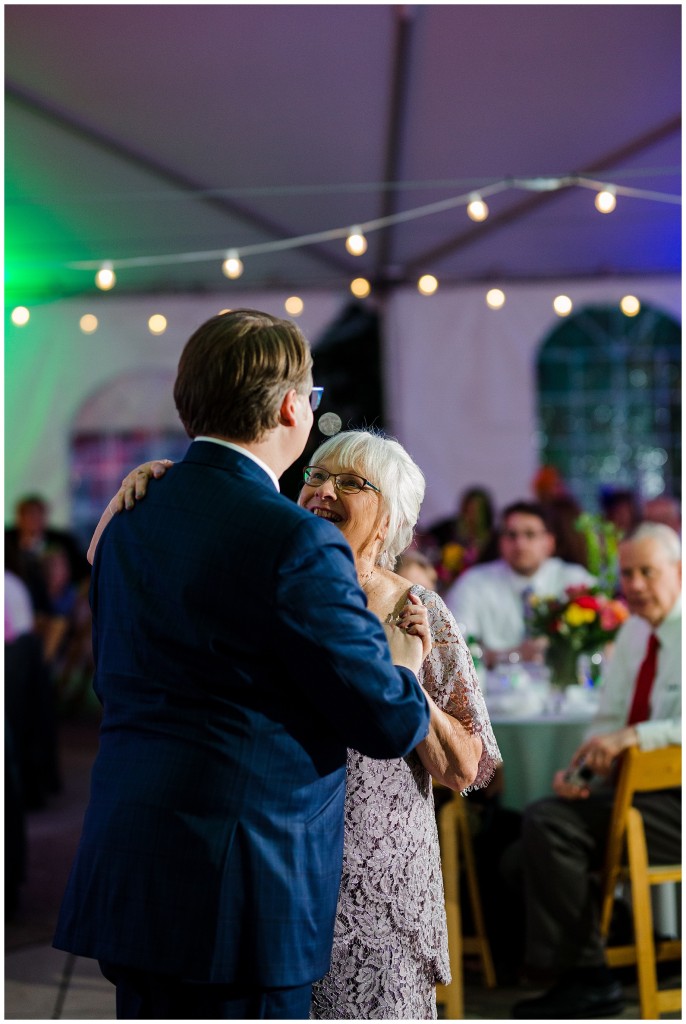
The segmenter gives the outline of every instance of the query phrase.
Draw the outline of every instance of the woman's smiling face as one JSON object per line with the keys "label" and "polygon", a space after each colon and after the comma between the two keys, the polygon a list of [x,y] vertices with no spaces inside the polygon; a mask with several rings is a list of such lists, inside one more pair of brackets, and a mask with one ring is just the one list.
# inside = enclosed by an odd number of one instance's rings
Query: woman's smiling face
{"label": "woman's smiling face", "polygon": [[[333,522],[342,532],[356,555],[370,549],[375,541],[381,541],[385,536],[388,518],[384,511],[380,493],[368,485],[358,492],[346,493],[335,486],[333,476],[315,485],[304,483],[297,503],[319,517]],[[333,459],[318,460],[316,467],[334,475],[349,473],[365,479],[365,474],[355,467],[342,465]]]}

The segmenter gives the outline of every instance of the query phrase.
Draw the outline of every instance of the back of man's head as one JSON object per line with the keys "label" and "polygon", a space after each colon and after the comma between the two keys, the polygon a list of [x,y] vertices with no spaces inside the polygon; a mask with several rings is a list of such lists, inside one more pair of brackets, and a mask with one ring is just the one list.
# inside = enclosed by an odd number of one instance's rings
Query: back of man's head
{"label": "back of man's head", "polygon": [[256,310],[240,309],[220,314],[203,323],[189,339],[180,358],[174,392],[177,410],[189,436],[210,435],[246,442],[260,441],[278,424],[280,406],[286,392],[293,388],[299,393],[307,393],[311,387],[312,357],[306,340],[296,324]]}

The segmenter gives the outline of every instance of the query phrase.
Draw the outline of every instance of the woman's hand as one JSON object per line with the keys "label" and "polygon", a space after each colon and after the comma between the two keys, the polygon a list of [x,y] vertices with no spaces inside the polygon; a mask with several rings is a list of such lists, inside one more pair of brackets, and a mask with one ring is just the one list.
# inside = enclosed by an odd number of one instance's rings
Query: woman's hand
{"label": "woman's hand", "polygon": [[383,626],[388,642],[392,660],[394,664],[408,668],[418,676],[424,658],[422,642],[420,637],[412,635],[409,630],[403,629],[391,622],[384,622]]}
{"label": "woman's hand", "polygon": [[172,460],[162,459],[144,463],[129,472],[123,479],[119,490],[110,503],[112,512],[120,512],[125,508],[129,510],[133,508],[137,500],[141,500],[146,495],[149,479],[160,479],[173,464]]}
{"label": "woman's hand", "polygon": [[92,565],[94,561],[96,549],[100,538],[105,528],[114,516],[125,508],[132,509],[136,501],[144,497],[150,479],[162,477],[168,468],[173,465],[172,460],[162,459],[145,463],[128,473],[123,480],[118,492],[109,502],[101,517],[91,540],[87,555],[88,562]]}
{"label": "woman's hand", "polygon": [[416,595],[408,593],[407,602],[399,614],[397,621],[398,627],[419,638],[422,644],[422,662],[432,649],[432,637],[428,617],[428,611],[426,607]]}

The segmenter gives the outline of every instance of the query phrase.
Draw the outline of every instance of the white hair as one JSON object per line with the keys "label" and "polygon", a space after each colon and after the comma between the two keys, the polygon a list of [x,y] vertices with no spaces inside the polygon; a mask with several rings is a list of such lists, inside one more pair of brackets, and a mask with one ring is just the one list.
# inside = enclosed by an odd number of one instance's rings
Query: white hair
{"label": "white hair", "polygon": [[311,458],[313,465],[328,458],[333,458],[352,472],[359,474],[380,489],[383,510],[389,515],[389,526],[378,561],[382,567],[393,569],[397,556],[410,545],[425,492],[425,480],[421,471],[404,448],[396,439],[367,430],[349,430],[337,434],[320,445]]}
{"label": "white hair", "polygon": [[681,541],[679,535],[670,527],[664,524],[648,521],[640,523],[630,534],[623,538],[622,543],[650,539],[657,541],[666,553],[670,561],[677,562],[681,561]]}

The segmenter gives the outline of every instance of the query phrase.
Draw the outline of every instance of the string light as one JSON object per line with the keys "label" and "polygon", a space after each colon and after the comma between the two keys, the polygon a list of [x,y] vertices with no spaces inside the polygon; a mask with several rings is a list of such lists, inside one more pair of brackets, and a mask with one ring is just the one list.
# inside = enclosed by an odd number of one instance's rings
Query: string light
{"label": "string light", "polygon": [[641,306],[640,302],[637,297],[630,295],[625,295],[620,302],[620,308],[624,315],[631,317],[635,316],[640,312]]}
{"label": "string light", "polygon": [[297,296],[292,296],[287,298],[284,304],[285,309],[288,314],[292,316],[299,316],[302,312],[304,308],[303,300]]}
{"label": "string light", "polygon": [[438,281],[433,275],[427,274],[420,277],[417,285],[418,291],[423,295],[429,296],[435,293],[438,287]]}
{"label": "string light", "polygon": [[599,192],[598,192],[595,198],[594,204],[598,212],[605,214],[613,212],[616,207],[616,192],[613,188],[609,187]]}
{"label": "string light", "polygon": [[92,334],[98,329],[98,320],[96,316],[92,314],[84,314],[80,319],[79,324],[81,331],[86,334]]}
{"label": "string light", "polygon": [[482,199],[480,193],[472,193],[467,208],[467,213],[470,219],[476,222],[481,222],[488,218],[489,213],[489,209],[487,205]]}
{"label": "string light", "polygon": [[[360,256],[367,248],[365,234],[465,206],[472,221],[484,221],[490,212],[484,198],[509,189],[521,189],[538,192],[548,192],[575,187],[591,189],[596,193],[596,201],[601,212],[609,212],[616,205],[616,196],[621,195],[678,205],[682,196],[598,181],[576,175],[554,177],[510,178],[482,186],[478,191],[473,191],[362,223],[353,227],[336,228],[288,238],[282,238],[240,247],[242,257],[279,252],[345,238],[349,252]],[[67,262],[63,267],[79,271],[98,269],[96,284],[104,291],[115,285],[114,268],[157,267],[215,260],[223,257],[222,270],[227,277],[238,278],[243,272],[243,264],[236,249],[164,254],[128,257],[105,262],[90,260]]]}
{"label": "string light", "polygon": [[558,295],[553,301],[553,309],[558,316],[563,317],[569,315],[573,307],[572,299],[565,295]]}
{"label": "string light", "polygon": [[353,279],[350,284],[350,290],[355,297],[360,298],[365,298],[371,293],[371,286],[368,280],[362,277]]}
{"label": "string light", "polygon": [[101,290],[106,291],[110,290],[116,285],[116,276],[113,269],[113,265],[110,261],[103,263],[96,274],[95,279],[96,286]]}
{"label": "string light", "polygon": [[502,308],[506,300],[505,293],[500,289],[495,288],[488,291],[485,298],[487,306],[493,310]]}
{"label": "string light", "polygon": [[232,279],[237,279],[243,274],[244,266],[238,255],[237,249],[227,251],[225,260],[222,265],[222,271],[227,278]]}
{"label": "string light", "polygon": [[148,321],[148,327],[151,334],[156,335],[161,335],[167,330],[167,320],[162,314],[155,314],[150,317]]}
{"label": "string light", "polygon": [[11,319],[15,326],[25,326],[28,322],[30,318],[30,312],[25,306],[18,306],[13,309],[11,315]]}
{"label": "string light", "polygon": [[363,255],[367,249],[367,240],[359,227],[353,227],[345,242],[347,251],[352,255],[357,256]]}

